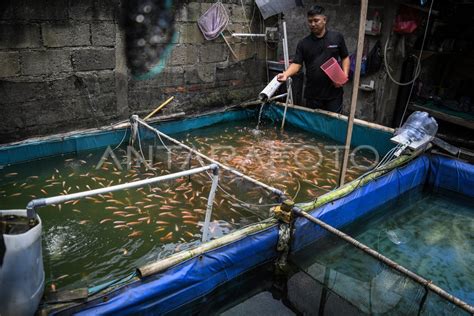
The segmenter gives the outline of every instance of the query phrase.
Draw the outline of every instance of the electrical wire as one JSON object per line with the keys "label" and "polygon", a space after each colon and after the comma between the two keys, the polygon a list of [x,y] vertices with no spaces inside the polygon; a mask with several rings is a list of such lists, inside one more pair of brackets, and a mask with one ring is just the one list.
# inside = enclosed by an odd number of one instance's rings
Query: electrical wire
{"label": "electrical wire", "polygon": [[[427,19],[425,30],[420,50],[418,58],[418,62],[417,66],[421,64],[421,58],[423,51],[427,34],[428,29],[433,6],[434,0],[432,0],[430,6]],[[410,91],[400,122],[400,126],[402,125],[408,106],[408,105],[410,101],[414,86],[414,82],[411,87]],[[421,71],[421,65],[420,67],[420,73]]]}
{"label": "electrical wire", "polygon": [[[389,36],[385,44],[384,49],[384,62],[386,70],[386,72],[391,81],[400,86],[405,86],[413,83],[417,79],[421,72],[421,65],[420,60],[421,59],[417,58],[417,65],[416,67],[414,76],[412,80],[403,83],[398,81],[394,78],[390,72],[391,67],[388,63],[387,56],[388,44],[390,40],[390,36]],[[417,57],[413,55],[415,58]]]}
{"label": "electrical wire", "polygon": [[114,151],[122,145],[123,141],[124,141],[128,131],[128,127],[127,127],[124,132],[124,134],[122,140],[120,142],[112,151]]}

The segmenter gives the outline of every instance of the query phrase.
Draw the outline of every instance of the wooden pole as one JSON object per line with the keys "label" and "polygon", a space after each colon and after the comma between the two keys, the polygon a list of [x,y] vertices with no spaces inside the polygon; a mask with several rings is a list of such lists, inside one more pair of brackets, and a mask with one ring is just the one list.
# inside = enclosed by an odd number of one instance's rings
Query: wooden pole
{"label": "wooden pole", "polygon": [[144,120],[146,120],[153,116],[156,113],[165,106],[169,103],[174,99],[174,96],[172,96],[160,105],[153,111],[144,118]]}
{"label": "wooden pole", "polygon": [[357,101],[360,77],[361,63],[364,44],[365,29],[365,25],[367,14],[368,0],[361,0],[361,5],[360,18],[358,40],[355,70],[353,84],[353,89],[352,93],[350,113],[348,121],[348,125],[342,165],[340,171],[339,186],[343,186],[348,163],[350,147],[352,135],[355,113]]}

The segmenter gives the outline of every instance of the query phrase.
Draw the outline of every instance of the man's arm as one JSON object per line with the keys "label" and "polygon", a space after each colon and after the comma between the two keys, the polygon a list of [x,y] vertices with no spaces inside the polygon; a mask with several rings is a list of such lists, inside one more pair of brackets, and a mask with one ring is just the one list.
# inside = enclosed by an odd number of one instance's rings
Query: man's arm
{"label": "man's arm", "polygon": [[348,55],[347,57],[342,60],[342,68],[347,77],[349,77],[350,65],[350,59]]}
{"label": "man's arm", "polygon": [[294,63],[292,63],[288,68],[286,71],[277,75],[277,80],[283,82],[287,80],[290,77],[298,73],[302,66],[302,65]]}
{"label": "man's arm", "polygon": [[[350,64],[350,57],[348,56],[343,59],[342,60],[342,69],[345,74],[347,78],[349,78]],[[345,83],[343,84],[341,84],[333,83],[335,87],[339,88],[343,86]]]}

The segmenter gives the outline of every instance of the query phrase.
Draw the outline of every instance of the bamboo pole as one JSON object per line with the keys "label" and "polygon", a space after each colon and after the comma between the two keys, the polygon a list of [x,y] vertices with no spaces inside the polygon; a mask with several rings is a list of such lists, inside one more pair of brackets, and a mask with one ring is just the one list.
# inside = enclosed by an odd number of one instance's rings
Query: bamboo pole
{"label": "bamboo pole", "polygon": [[[288,107],[301,111],[320,114],[325,116],[330,117],[344,121],[348,121],[348,116],[341,114],[333,112],[320,109],[312,109],[305,107],[297,105],[293,105],[289,104]],[[361,126],[370,128],[393,134],[395,131],[395,129],[382,125],[355,118],[354,123]],[[286,103],[275,101],[273,104],[284,108]],[[253,103],[245,103],[240,106],[246,106],[253,105]]]}
{"label": "bamboo pole", "polygon": [[174,254],[167,258],[156,261],[143,266],[137,269],[138,276],[141,278],[165,271],[167,269],[185,261],[204,254],[208,252],[237,241],[259,232],[270,228],[278,222],[272,218],[271,220],[252,225],[238,230],[229,234],[202,244],[196,248],[184,251]]}
{"label": "bamboo pole", "polygon": [[238,57],[232,48],[230,44],[227,40],[223,33],[221,31],[221,35],[229,49],[236,61],[239,61],[239,58]]}
{"label": "bamboo pole", "polygon": [[169,98],[159,106],[153,111],[144,118],[144,120],[146,120],[148,119],[169,103],[174,99],[174,96],[173,96]]}
{"label": "bamboo pole", "polygon": [[339,182],[339,186],[343,186],[346,171],[348,163],[351,140],[352,136],[353,126],[357,101],[360,77],[361,64],[364,42],[365,29],[365,25],[367,14],[368,0],[361,0],[361,6],[359,28],[358,41],[355,71],[354,76],[353,87],[350,112],[346,137],[346,141],[344,149],[343,161],[342,166],[340,171]]}
{"label": "bamboo pole", "polygon": [[371,256],[377,260],[382,262],[388,266],[399,272],[403,275],[406,276],[437,294],[444,299],[470,313],[474,313],[474,307],[454,296],[448,293],[441,288],[433,284],[432,281],[427,280],[415,273],[400,265],[376,251],[339,230],[331,226],[296,207],[293,207],[292,211],[297,215],[303,217],[342,239]]}

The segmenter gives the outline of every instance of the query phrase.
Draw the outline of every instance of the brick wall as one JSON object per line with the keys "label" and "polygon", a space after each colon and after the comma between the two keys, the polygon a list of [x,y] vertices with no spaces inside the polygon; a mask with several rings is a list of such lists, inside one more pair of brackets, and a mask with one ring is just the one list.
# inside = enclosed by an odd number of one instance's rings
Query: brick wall
{"label": "brick wall", "polygon": [[[129,76],[125,63],[123,34],[118,24],[120,7],[119,0],[3,0],[0,6],[0,144],[39,135],[44,135],[88,127],[101,126],[129,117],[133,113],[144,115],[150,112],[170,96],[175,96],[175,100],[162,111],[166,114],[183,111],[194,113],[255,98],[265,81],[265,44],[261,41],[248,41],[227,37],[239,59],[234,59],[222,38],[206,42],[195,22],[211,5],[213,1],[187,1],[179,10],[176,15],[178,36],[171,55],[162,73],[150,80],[136,81]],[[229,30],[248,32],[249,22],[254,6],[253,1],[245,0],[243,9],[240,0],[223,1],[230,16]],[[251,29],[258,27],[255,18]]]}

